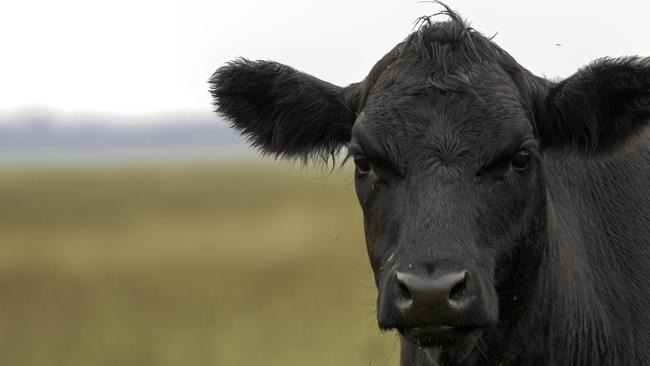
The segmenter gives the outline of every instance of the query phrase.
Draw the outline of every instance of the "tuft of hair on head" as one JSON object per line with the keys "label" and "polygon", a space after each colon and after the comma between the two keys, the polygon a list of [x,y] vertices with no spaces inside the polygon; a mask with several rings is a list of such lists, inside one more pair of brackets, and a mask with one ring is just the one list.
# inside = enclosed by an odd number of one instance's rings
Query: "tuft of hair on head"
{"label": "tuft of hair on head", "polygon": [[[403,48],[404,54],[414,55],[418,61],[430,61],[441,67],[443,76],[452,73],[458,64],[477,62],[495,62],[499,56],[498,47],[491,42],[494,37],[486,37],[476,30],[454,10],[441,1],[429,1],[442,7],[442,10],[434,14],[420,17],[414,22],[413,31],[406,40]],[[433,18],[444,16],[448,19],[439,21]]]}
{"label": "tuft of hair on head", "polygon": [[435,0],[430,1],[421,1],[421,3],[431,3],[436,4],[444,8],[443,10],[428,16],[422,16],[416,19],[413,30],[420,30],[421,28],[431,26],[434,22],[431,21],[432,18],[442,15],[448,17],[451,23],[463,30],[470,28],[465,20],[455,11],[445,3],[441,1]]}

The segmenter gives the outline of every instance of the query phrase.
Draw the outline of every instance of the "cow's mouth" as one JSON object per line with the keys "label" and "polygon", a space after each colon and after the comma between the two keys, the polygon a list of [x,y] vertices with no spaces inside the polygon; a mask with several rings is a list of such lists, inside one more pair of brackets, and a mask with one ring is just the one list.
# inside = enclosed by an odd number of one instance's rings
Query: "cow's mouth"
{"label": "cow's mouth", "polygon": [[403,329],[401,332],[406,338],[421,347],[427,347],[435,345],[442,345],[450,340],[452,340],[458,336],[458,330],[451,326],[441,325],[424,325],[422,326],[416,326]]}
{"label": "cow's mouth", "polygon": [[447,360],[444,364],[450,363],[453,364],[459,363],[466,359],[475,348],[482,333],[484,328],[479,326],[468,326],[458,327],[446,325],[422,325],[404,328],[399,330],[400,334],[423,350],[430,357],[440,357]]}

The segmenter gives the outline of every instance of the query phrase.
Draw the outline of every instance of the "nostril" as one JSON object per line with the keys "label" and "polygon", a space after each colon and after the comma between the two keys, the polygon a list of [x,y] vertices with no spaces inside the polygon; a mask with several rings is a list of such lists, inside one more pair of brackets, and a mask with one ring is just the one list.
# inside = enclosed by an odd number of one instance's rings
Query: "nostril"
{"label": "nostril", "polygon": [[412,296],[410,292],[406,286],[401,282],[398,282],[398,286],[401,299],[408,300],[412,299]]}
{"label": "nostril", "polygon": [[448,298],[453,301],[458,301],[462,299],[465,294],[466,287],[468,276],[469,276],[467,271],[463,271],[455,282],[450,289],[449,293]]}
{"label": "nostril", "polygon": [[398,286],[400,298],[404,300],[412,300],[412,296],[411,292],[406,284],[406,280],[405,275],[397,271],[396,276],[396,281]]}

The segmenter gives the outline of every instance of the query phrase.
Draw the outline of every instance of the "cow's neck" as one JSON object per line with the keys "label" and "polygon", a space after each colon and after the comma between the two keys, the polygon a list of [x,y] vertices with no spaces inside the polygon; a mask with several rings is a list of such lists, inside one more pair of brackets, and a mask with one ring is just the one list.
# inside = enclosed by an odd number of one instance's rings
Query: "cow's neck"
{"label": "cow's neck", "polygon": [[[584,231],[577,229],[580,224],[575,215],[563,211],[562,204],[550,199],[546,199],[545,215],[541,216],[540,227],[542,235],[535,237],[528,247],[540,248],[538,265],[528,269],[528,273],[534,273],[533,278],[527,278],[522,282],[529,290],[521,289],[525,294],[516,312],[519,319],[527,319],[526,324],[515,321],[509,332],[507,347],[526,347],[515,353],[528,359],[508,360],[516,364],[564,365],[623,364],[623,355],[616,351],[619,345],[611,343],[612,334],[621,332],[620,325],[606,296],[609,280],[603,277],[605,267],[613,277],[621,271],[612,260],[617,254],[606,256],[593,252],[605,249],[613,252],[617,248],[604,248],[596,243],[588,242],[583,235]],[[623,306],[619,310],[624,313],[627,309]],[[508,352],[502,350],[504,357]]]}

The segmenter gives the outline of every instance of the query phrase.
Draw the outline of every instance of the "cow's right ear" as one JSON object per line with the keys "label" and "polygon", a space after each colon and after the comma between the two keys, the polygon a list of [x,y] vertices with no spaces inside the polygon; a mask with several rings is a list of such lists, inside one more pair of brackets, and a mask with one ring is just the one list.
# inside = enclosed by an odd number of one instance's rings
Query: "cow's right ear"
{"label": "cow's right ear", "polygon": [[285,157],[295,157],[305,159],[312,156],[326,156],[334,154],[350,140],[351,129],[356,117],[358,101],[358,83],[344,88],[339,87],[279,63],[268,61],[252,61],[244,59],[237,59],[218,69],[209,80],[211,92],[217,112],[229,119],[235,129],[248,139],[251,144],[268,154]]}

